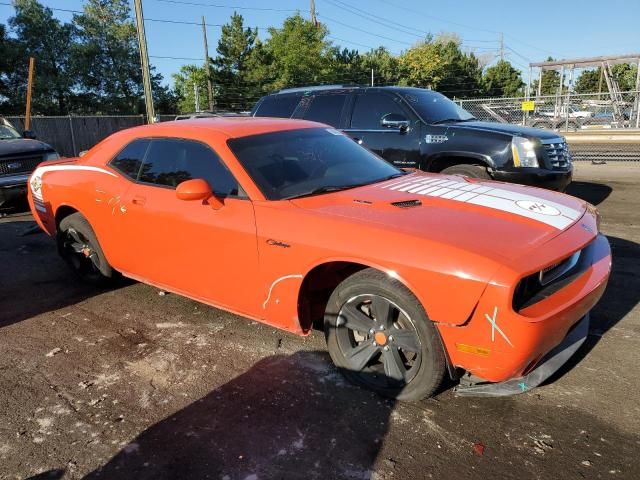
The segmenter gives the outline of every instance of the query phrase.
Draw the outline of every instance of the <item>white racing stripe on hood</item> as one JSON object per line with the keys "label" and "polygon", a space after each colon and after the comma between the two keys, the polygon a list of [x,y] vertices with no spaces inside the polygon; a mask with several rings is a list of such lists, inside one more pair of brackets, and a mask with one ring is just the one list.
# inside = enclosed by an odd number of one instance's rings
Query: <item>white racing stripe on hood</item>
{"label": "white racing stripe on hood", "polygon": [[453,181],[436,178],[421,178],[411,182],[393,183],[380,186],[383,188],[426,196],[437,197],[481,206],[510,213],[538,221],[562,230],[568,227],[582,216],[582,212],[558,203],[528,194],[492,187],[485,185]]}
{"label": "white racing stripe on hood", "polygon": [[48,172],[55,171],[90,171],[108,174],[115,177],[114,173],[102,168],[93,166],[67,165],[60,165],[40,166],[34,171],[30,178],[30,187],[34,198],[40,201],[43,201],[41,186],[43,175]]}

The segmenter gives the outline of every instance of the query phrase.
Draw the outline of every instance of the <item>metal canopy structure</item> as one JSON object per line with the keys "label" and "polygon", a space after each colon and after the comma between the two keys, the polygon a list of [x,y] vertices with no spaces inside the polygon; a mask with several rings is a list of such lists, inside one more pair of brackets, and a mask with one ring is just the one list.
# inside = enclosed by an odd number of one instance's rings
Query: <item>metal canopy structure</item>
{"label": "metal canopy structure", "polygon": [[[533,67],[539,70],[536,100],[541,97],[543,71],[560,71],[559,85],[556,94],[555,110],[556,114],[563,111],[563,105],[566,112],[566,124],[568,128],[568,114],[574,77],[574,69],[601,68],[608,90],[614,123],[620,127],[631,127],[640,128],[640,53],[631,54],[554,60],[529,64],[529,76],[527,92],[527,99],[530,99],[532,72]],[[617,81],[613,73],[612,66],[620,64],[634,64],[638,65],[635,86],[635,99],[632,103],[625,101]],[[565,95],[563,91],[565,84],[565,80],[568,80],[569,87]],[[565,77],[565,71],[569,72]]]}

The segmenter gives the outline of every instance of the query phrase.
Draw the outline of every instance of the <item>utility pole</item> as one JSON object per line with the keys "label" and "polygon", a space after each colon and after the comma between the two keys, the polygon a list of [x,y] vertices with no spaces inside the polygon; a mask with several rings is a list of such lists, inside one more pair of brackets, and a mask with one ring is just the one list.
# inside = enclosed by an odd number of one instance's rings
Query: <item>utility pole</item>
{"label": "utility pole", "polygon": [[310,8],[311,20],[316,27],[318,26],[317,17],[316,18],[315,0],[310,0]]}
{"label": "utility pole", "polygon": [[371,68],[371,85],[373,88],[374,84],[374,70],[375,69]]}
{"label": "utility pole", "polygon": [[195,79],[193,84],[194,90],[194,101],[195,111],[196,113],[200,112],[199,90]]}
{"label": "utility pole", "polygon": [[500,60],[501,62],[504,61],[504,36],[502,32],[500,34]]}
{"label": "utility pole", "polygon": [[27,92],[26,103],[26,107],[24,129],[26,131],[30,130],[31,112],[31,106],[32,92],[33,80],[35,61],[35,57],[30,57],[29,61],[28,78]]}
{"label": "utility pole", "polygon": [[135,13],[141,65],[146,110],[148,123],[155,123],[155,114],[153,102],[150,73],[149,61],[144,24],[144,20],[141,0],[134,0]]}
{"label": "utility pole", "polygon": [[205,18],[206,17],[202,16],[202,26],[204,43],[205,63],[205,69],[207,81],[208,95],[209,111],[213,113],[214,106],[213,93],[211,77],[210,59],[209,54],[206,27]]}

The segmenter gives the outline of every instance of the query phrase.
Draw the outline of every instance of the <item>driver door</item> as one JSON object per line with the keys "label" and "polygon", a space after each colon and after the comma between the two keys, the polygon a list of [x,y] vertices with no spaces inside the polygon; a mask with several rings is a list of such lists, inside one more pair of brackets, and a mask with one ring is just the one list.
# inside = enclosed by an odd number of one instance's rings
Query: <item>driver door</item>
{"label": "driver door", "polygon": [[[129,260],[133,268],[129,273],[136,278],[203,301],[230,308],[239,312],[250,312],[256,301],[253,297],[258,261],[254,212],[252,204],[222,160],[208,145],[192,140],[172,138],[153,138],[150,142],[136,182],[127,191],[121,201],[125,211],[119,215],[119,227],[123,248],[129,248]],[[177,198],[175,189],[181,182],[195,178],[204,178],[224,204],[220,209],[214,209],[205,201],[185,201]]]}
{"label": "driver door", "polygon": [[[420,156],[420,127],[414,115],[401,105],[394,96],[380,92],[369,92],[356,95],[350,123],[345,132],[361,144],[394,165],[401,168],[411,167],[418,168]],[[410,121],[409,128],[405,131],[395,128],[389,128],[382,125],[383,118],[389,114],[400,115]]]}

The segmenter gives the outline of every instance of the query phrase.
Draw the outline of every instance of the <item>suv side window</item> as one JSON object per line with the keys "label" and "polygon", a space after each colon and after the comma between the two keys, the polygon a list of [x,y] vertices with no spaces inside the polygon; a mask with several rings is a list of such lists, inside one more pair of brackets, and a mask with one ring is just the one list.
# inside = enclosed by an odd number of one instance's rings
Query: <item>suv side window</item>
{"label": "suv side window", "polygon": [[295,95],[287,95],[275,94],[265,97],[259,105],[254,115],[262,117],[290,118],[299,102],[301,96]]}
{"label": "suv side window", "polygon": [[239,196],[239,187],[238,183],[219,157],[212,149],[201,143],[194,141],[179,139],[159,138],[161,139],[152,139],[138,179],[140,182],[167,187],[174,188],[183,181],[199,178],[206,180],[216,195],[224,197],[229,196]]}
{"label": "suv side window", "polygon": [[303,116],[304,120],[309,120],[327,124],[335,127],[339,127],[343,109],[347,98],[347,94],[327,94],[323,95],[315,95]]}
{"label": "suv side window", "polygon": [[406,113],[394,98],[388,95],[381,93],[368,93],[356,96],[355,104],[351,120],[351,129],[373,130],[382,128],[381,123],[382,117],[390,113],[400,114],[406,117]]}
{"label": "suv side window", "polygon": [[132,180],[136,181],[144,158],[150,142],[148,139],[138,139],[131,142],[112,159],[109,163],[109,165],[128,177]]}

